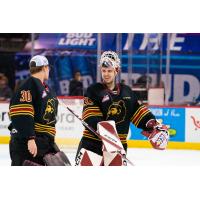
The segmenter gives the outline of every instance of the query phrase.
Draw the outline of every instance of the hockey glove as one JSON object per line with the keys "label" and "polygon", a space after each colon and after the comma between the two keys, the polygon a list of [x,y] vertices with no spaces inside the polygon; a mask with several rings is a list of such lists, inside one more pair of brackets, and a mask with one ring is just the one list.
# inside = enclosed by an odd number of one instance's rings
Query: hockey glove
{"label": "hockey glove", "polygon": [[142,134],[147,137],[153,147],[154,148],[160,150],[165,150],[167,146],[169,138],[169,136],[168,127],[166,125],[160,124],[154,120],[156,122],[154,123],[151,119],[147,124],[147,128],[152,128],[152,130],[148,131],[142,131]]}

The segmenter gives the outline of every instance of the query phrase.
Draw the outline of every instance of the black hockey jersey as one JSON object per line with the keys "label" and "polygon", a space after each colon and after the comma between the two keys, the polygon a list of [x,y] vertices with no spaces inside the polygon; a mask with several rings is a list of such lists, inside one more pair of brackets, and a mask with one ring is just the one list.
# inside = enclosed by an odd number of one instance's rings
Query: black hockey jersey
{"label": "black hockey jersey", "polygon": [[9,128],[11,130],[11,134],[15,137],[21,138],[28,139],[36,137],[36,134],[45,134],[53,138],[54,138],[56,132],[55,127],[57,111],[58,101],[55,95],[51,92],[50,92],[49,88],[38,79],[34,77],[30,77],[19,87],[11,99],[10,104],[9,110],[9,114],[11,121]]}
{"label": "black hockey jersey", "polygon": [[[137,127],[143,129],[147,129],[146,124],[150,119],[155,119],[154,115],[150,111],[146,106],[140,103],[134,93],[131,88],[125,85],[120,84],[116,85],[116,88],[112,91],[106,88],[105,84],[97,83],[92,85],[88,88],[84,98],[84,104],[83,108],[82,119],[86,121],[92,128],[97,129],[97,122],[104,120],[115,120],[116,128],[122,144],[127,144],[127,137],[129,129],[130,123],[131,122]],[[83,133],[83,137],[84,137],[96,140],[101,140],[97,136],[90,131],[85,129]]]}

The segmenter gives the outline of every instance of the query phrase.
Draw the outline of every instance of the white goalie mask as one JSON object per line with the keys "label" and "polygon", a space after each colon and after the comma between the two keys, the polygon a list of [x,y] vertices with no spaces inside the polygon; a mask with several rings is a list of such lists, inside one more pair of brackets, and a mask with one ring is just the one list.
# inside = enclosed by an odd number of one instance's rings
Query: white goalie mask
{"label": "white goalie mask", "polygon": [[100,62],[100,67],[111,67],[115,68],[117,72],[119,71],[120,67],[120,60],[117,54],[118,53],[116,53],[112,51],[106,51],[101,55]]}

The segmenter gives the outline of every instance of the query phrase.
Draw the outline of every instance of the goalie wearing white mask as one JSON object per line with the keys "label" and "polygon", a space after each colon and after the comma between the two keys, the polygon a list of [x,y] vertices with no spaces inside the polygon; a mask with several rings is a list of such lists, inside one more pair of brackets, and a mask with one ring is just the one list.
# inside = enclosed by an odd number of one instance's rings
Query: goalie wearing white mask
{"label": "goalie wearing white mask", "polygon": [[101,134],[105,132],[110,134],[111,138],[114,134],[114,140],[121,145],[124,150],[120,150],[120,154],[116,147],[116,151],[105,141],[96,136],[93,132],[85,128],[82,138],[80,142],[76,157],[76,165],[83,166],[96,165],[119,166],[126,165],[121,155],[126,154],[127,150],[127,139],[130,123],[132,123],[137,127],[143,129],[142,134],[147,136],[154,149],[164,150],[167,146],[169,137],[168,128],[164,125],[160,124],[156,121],[155,117],[147,107],[139,102],[135,94],[128,85],[116,83],[116,78],[120,70],[120,60],[117,54],[112,51],[105,51],[101,56],[99,67],[101,72],[102,79],[102,83],[96,83],[88,87],[87,91],[84,97],[84,102],[82,118],[88,125]]}

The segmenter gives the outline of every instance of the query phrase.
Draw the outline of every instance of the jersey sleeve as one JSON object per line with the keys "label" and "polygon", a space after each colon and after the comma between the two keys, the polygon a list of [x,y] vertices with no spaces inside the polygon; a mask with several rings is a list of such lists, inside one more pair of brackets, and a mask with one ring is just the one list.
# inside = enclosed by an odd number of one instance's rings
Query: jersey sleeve
{"label": "jersey sleeve", "polygon": [[[84,96],[84,102],[82,115],[82,119],[91,127],[95,130],[97,130],[97,123],[103,120],[103,115],[97,102],[95,99],[95,95],[90,88],[88,88],[85,95]],[[91,132],[88,130],[87,130],[87,131]]]}
{"label": "jersey sleeve", "polygon": [[33,102],[35,97],[34,93],[35,93],[33,88],[31,84],[27,84],[29,85],[24,86],[17,90],[17,92],[16,92],[11,100],[9,110],[9,115],[11,120],[12,126],[16,131],[16,133],[17,137],[22,138],[30,139],[35,138],[34,125],[34,115],[35,115]]}
{"label": "jersey sleeve", "polygon": [[146,126],[147,122],[152,119],[155,119],[155,117],[152,113],[148,108],[148,107],[141,103],[139,101],[137,97],[132,90],[133,111],[132,109],[131,120],[131,122],[138,128],[140,128],[144,130],[148,130],[148,128]]}

